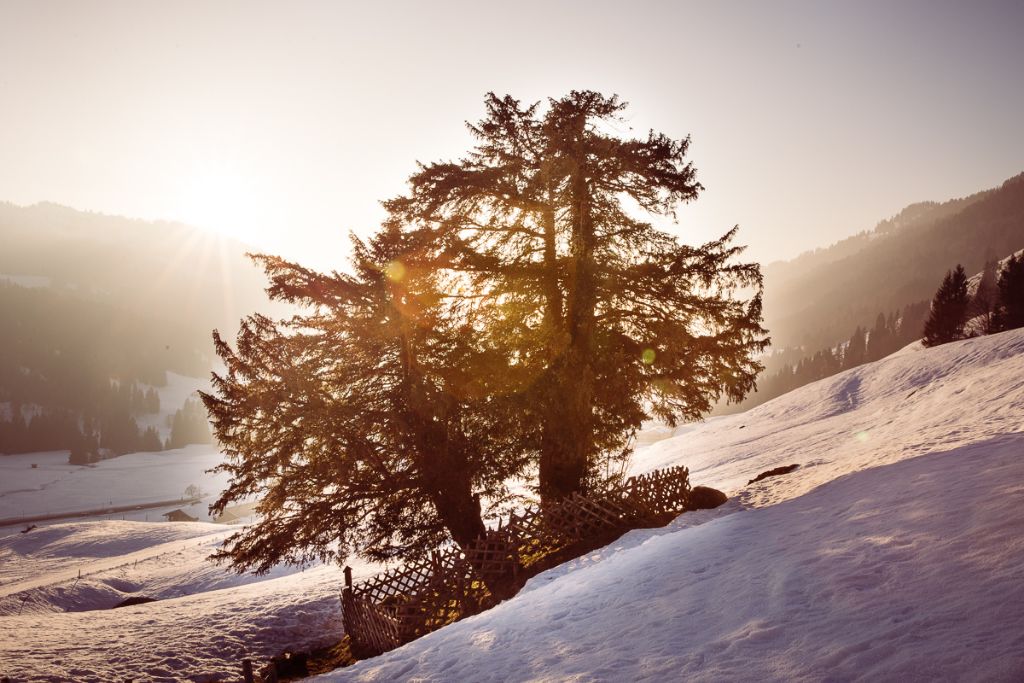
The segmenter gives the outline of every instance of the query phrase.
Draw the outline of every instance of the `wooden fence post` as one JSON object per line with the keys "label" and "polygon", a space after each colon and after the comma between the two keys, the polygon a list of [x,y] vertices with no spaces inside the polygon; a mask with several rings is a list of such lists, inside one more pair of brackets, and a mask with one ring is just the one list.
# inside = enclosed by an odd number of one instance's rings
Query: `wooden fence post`
{"label": "wooden fence post", "polygon": [[243,678],[245,683],[254,683],[254,678],[253,674],[252,661],[249,659],[242,659]]}

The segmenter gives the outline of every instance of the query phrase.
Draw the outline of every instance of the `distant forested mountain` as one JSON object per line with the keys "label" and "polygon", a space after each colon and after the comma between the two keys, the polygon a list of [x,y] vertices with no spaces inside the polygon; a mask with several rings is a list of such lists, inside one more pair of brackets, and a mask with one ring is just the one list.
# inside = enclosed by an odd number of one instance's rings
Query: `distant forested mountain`
{"label": "distant forested mountain", "polygon": [[[47,203],[24,208],[0,202],[0,398],[0,453],[83,447],[88,451],[124,452],[163,445],[134,422],[137,416],[154,413],[152,388],[165,385],[167,371],[202,378],[212,369],[212,328],[234,331],[241,316],[267,307],[262,274],[244,257],[245,246],[185,225],[162,222],[148,222],[83,212]],[[188,406],[164,406],[164,411],[180,408],[189,415]]]}
{"label": "distant forested mountain", "polygon": [[1024,173],[1005,181],[1000,187],[950,201],[914,203],[875,227],[827,247],[809,252],[790,261],[772,263],[765,267],[765,319],[772,338],[772,354],[766,360],[766,369],[759,379],[759,389],[738,407],[720,407],[720,412],[731,412],[751,407],[807,383],[861,363],[877,359],[919,338],[930,300],[946,272],[960,262],[969,274],[981,271],[988,260],[1000,259],[1024,247]]}
{"label": "distant forested mountain", "polygon": [[148,320],[161,319],[174,325],[203,330],[206,337],[214,326],[236,326],[240,315],[264,305],[264,277],[245,257],[246,245],[184,224],[165,222],[150,222],[81,211],[46,203],[25,207],[0,202],[0,275],[25,275],[46,278],[53,289],[74,293],[79,299],[109,303],[127,314],[143,314]]}

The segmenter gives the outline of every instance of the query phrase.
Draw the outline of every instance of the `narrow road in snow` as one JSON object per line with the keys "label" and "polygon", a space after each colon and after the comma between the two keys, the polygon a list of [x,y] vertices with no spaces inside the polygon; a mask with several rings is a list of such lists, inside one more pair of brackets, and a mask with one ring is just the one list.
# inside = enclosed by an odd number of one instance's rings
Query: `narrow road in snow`
{"label": "narrow road in snow", "polygon": [[197,497],[186,499],[181,498],[154,502],[102,507],[86,510],[52,513],[40,515],[15,517],[0,519],[0,527],[32,523],[40,521],[48,521],[64,519],[71,519],[140,510],[179,505],[190,505],[200,502],[203,498]]}

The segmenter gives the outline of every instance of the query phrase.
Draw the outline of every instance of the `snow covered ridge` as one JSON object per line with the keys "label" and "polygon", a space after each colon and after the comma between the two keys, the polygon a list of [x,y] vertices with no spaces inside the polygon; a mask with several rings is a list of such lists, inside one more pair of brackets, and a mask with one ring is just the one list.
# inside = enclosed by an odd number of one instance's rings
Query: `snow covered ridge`
{"label": "snow covered ridge", "polygon": [[[381,656],[317,679],[326,681],[785,680],[1023,680],[1024,676],[1024,430],[1024,329],[901,354],[813,383],[743,414],[715,420],[648,446],[637,453],[638,470],[679,463],[689,465],[693,482],[731,491],[735,498],[718,510],[684,514],[667,528],[632,532],[602,550],[535,577],[515,599]],[[757,472],[792,462],[802,463],[797,471],[744,487]]]}

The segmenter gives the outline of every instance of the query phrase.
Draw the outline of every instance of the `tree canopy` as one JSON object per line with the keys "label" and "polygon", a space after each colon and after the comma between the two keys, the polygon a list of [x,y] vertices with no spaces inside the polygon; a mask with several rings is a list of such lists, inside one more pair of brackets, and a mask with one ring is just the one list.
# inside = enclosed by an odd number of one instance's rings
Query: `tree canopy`
{"label": "tree canopy", "polygon": [[[737,401],[753,388],[760,366],[753,357],[768,344],[761,321],[761,275],[757,264],[735,262],[742,249],[733,245],[735,227],[720,239],[694,248],[651,224],[654,217],[672,218],[679,203],[694,200],[702,189],[686,156],[690,139],[674,140],[651,131],[645,138],[622,139],[616,132],[625,103],[592,91],[574,91],[540,111],[540,104],[525,106],[511,97],[486,96],[487,117],[470,128],[478,143],[462,161],[428,164],[410,179],[410,193],[386,203],[394,219],[437,247],[433,265],[469,291],[487,294],[477,302],[488,322],[490,341],[521,368],[531,414],[537,426],[540,494],[557,498],[598,483],[611,458],[623,454],[641,421],[653,416],[669,421],[699,419],[722,395]],[[732,296],[739,287],[752,294],[746,301]]]}
{"label": "tree canopy", "polygon": [[546,501],[607,484],[619,475],[643,420],[698,420],[719,399],[739,400],[756,385],[757,354],[769,343],[761,322],[761,277],[758,265],[740,261],[735,227],[707,245],[689,246],[653,223],[673,220],[675,206],[695,199],[702,189],[686,156],[689,142],[654,133],[627,139],[617,133],[625,103],[592,91],[572,92],[564,97],[526,106],[512,98],[487,95],[485,119],[469,127],[478,142],[463,159],[424,165],[410,178],[408,193],[385,202],[390,218],[372,240],[353,240],[352,274],[320,274],[272,256],[257,256],[271,280],[270,297],[302,306],[302,313],[282,322],[255,315],[244,320],[234,349],[215,332],[216,349],[228,368],[203,398],[226,454],[230,485],[214,506],[218,511],[236,500],[261,496],[259,523],[232,536],[221,554],[237,567],[264,570],[279,561],[339,557],[355,552],[372,559],[403,557],[448,539],[464,544],[483,531],[487,510],[509,498],[513,480],[536,492]]}

